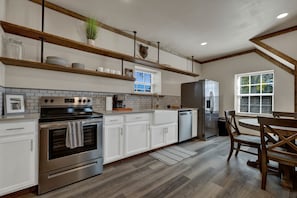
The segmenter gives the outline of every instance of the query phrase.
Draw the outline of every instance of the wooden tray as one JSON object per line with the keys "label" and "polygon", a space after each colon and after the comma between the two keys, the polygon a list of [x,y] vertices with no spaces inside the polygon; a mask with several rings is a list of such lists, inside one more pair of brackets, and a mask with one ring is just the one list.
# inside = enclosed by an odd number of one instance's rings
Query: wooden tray
{"label": "wooden tray", "polygon": [[134,109],[130,108],[113,108],[113,111],[131,111]]}

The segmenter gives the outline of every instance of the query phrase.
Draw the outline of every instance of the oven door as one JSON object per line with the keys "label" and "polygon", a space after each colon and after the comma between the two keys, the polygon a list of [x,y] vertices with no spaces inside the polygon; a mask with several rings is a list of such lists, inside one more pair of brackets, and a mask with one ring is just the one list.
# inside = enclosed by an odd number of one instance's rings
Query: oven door
{"label": "oven door", "polygon": [[83,127],[84,139],[84,146],[71,149],[66,147],[66,134],[68,123],[67,121],[58,122],[42,123],[40,125],[40,156],[39,162],[40,168],[40,172],[45,172],[74,165],[94,159],[102,157],[102,119],[92,119],[88,120],[82,120]]}

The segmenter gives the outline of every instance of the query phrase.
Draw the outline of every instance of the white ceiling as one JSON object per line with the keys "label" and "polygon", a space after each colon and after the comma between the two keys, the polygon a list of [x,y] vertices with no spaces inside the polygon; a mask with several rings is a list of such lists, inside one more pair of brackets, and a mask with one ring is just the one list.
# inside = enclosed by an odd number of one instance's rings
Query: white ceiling
{"label": "white ceiling", "polygon": [[[249,39],[261,34],[274,31],[283,28],[297,25],[297,0],[82,0],[48,0],[51,2],[79,13],[86,16],[93,17],[106,24],[122,30],[133,30],[137,31],[137,36],[149,41],[160,41],[160,45],[168,50],[175,51],[186,56],[192,56],[201,61],[234,53],[254,48]],[[289,12],[288,18],[280,19],[276,19],[277,15],[284,12]],[[201,42],[208,42],[207,46],[200,46]]]}

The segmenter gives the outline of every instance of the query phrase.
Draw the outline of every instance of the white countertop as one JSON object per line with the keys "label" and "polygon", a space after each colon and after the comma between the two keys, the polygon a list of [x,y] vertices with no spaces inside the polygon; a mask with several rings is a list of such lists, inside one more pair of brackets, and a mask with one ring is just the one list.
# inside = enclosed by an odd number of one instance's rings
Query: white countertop
{"label": "white countertop", "polygon": [[[164,111],[169,111],[188,110],[197,110],[197,108],[183,108],[179,109],[141,109],[129,111],[101,111],[97,113],[101,113],[104,115],[115,115],[124,114],[143,113],[152,113],[159,110]],[[30,119],[32,120],[36,119],[38,120],[40,116],[40,114],[38,113],[29,113],[27,114],[8,115],[6,115],[0,116],[0,122],[2,121],[19,120]]]}
{"label": "white countertop", "polygon": [[3,121],[7,121],[22,120],[38,120],[40,115],[39,113],[34,113],[30,114],[24,114],[10,115],[6,115],[0,116],[0,122]]}

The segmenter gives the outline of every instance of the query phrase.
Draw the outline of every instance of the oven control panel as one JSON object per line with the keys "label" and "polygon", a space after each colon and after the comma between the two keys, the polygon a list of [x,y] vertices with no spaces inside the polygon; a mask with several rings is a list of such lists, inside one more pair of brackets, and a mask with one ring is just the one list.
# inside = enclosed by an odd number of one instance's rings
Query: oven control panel
{"label": "oven control panel", "polygon": [[64,97],[54,96],[52,97],[48,96],[46,97],[41,97],[40,100],[40,105],[43,106],[61,106],[59,105],[66,106],[73,106],[77,105],[90,106],[92,105],[92,98],[86,97]]}

